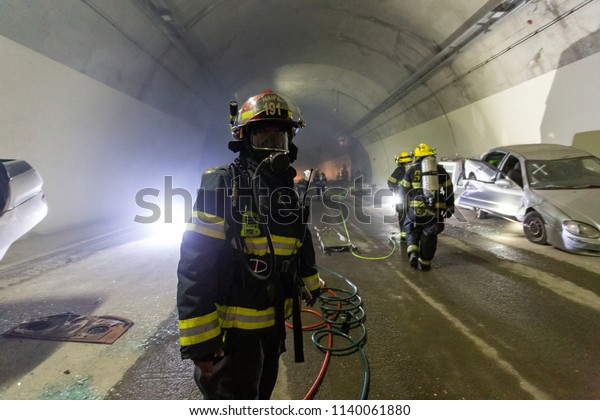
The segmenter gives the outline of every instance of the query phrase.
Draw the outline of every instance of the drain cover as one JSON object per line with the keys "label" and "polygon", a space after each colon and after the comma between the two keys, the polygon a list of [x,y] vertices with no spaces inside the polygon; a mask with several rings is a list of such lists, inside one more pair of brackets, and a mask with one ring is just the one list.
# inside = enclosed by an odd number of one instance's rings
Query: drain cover
{"label": "drain cover", "polygon": [[51,340],[93,343],[111,344],[127,331],[133,324],[133,322],[124,318],[113,316],[84,316],[69,312],[61,314],[53,315],[27,321],[10,330],[3,334],[7,337]]}

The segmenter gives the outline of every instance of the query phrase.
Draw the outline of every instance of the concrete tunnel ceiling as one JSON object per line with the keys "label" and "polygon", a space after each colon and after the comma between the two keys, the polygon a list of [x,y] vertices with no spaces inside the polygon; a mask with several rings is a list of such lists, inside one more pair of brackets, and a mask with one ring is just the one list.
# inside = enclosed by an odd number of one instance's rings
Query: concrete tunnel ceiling
{"label": "concrete tunnel ceiling", "polygon": [[[226,148],[228,138],[228,102],[234,98],[240,102],[267,88],[289,96],[300,105],[308,124],[296,142],[301,150],[297,168],[314,167],[345,153],[369,166],[368,147],[459,108],[600,51],[597,0],[377,0],[369,2],[362,0],[56,0],[40,2],[0,1],[0,34],[197,128],[206,153],[218,163],[233,156]],[[558,21],[557,29],[542,40],[542,49],[533,42],[504,56],[501,49],[518,45],[529,36]],[[576,15],[575,25],[565,24],[561,19],[583,8],[589,9]],[[579,45],[565,61],[561,55],[568,46]],[[456,141],[444,149],[444,153],[457,153]],[[494,64],[473,72],[493,58]],[[349,141],[341,148],[339,138]]]}
{"label": "concrete tunnel ceiling", "polygon": [[352,126],[381,103],[428,58],[441,50],[440,46],[472,16],[493,9],[499,2],[465,0],[446,3],[443,14],[434,12],[440,6],[437,0],[413,2],[374,1],[365,6],[365,1],[217,1],[153,0],[146,3],[151,13],[157,14],[180,38],[215,81],[221,91],[240,101],[257,92],[267,88],[286,94],[300,104],[308,124],[297,141],[301,151],[299,163],[324,161],[346,152],[337,142],[338,136],[351,137]]}

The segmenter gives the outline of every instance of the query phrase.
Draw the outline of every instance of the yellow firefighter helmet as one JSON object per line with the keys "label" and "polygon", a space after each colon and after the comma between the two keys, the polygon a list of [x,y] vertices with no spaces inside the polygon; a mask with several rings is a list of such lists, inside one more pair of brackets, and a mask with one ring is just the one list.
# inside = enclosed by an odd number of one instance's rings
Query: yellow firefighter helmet
{"label": "yellow firefighter helmet", "polygon": [[420,143],[415,149],[414,154],[415,157],[421,157],[430,156],[435,154],[435,148],[432,148],[428,145],[424,143]]}

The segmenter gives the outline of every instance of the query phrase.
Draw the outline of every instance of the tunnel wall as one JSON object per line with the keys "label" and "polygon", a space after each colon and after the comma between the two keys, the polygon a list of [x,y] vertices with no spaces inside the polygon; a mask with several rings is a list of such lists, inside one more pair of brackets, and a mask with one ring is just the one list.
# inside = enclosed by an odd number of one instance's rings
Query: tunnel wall
{"label": "tunnel wall", "polygon": [[[522,143],[556,143],[572,145],[575,137],[580,133],[599,130],[600,101],[600,53],[598,53],[495,94],[367,146],[373,170],[373,183],[383,186],[395,166],[392,157],[402,151],[413,150],[418,143],[424,141],[437,148],[439,158],[469,157],[477,155],[494,146]],[[596,154],[599,146],[592,141],[586,143],[578,142],[577,146]]]}
{"label": "tunnel wall", "polygon": [[[185,189],[193,195],[201,176],[200,152],[204,139],[199,129],[160,111],[109,86],[12,41],[0,36],[0,78],[3,82],[0,86],[0,157],[25,159],[42,174],[49,208],[48,216],[35,229],[32,233],[45,233],[109,221],[115,226],[132,224],[136,215],[149,216],[149,211],[136,204],[136,194],[145,188],[158,189],[160,197],[165,196],[169,185]],[[159,202],[159,197],[148,196],[145,201]]]}

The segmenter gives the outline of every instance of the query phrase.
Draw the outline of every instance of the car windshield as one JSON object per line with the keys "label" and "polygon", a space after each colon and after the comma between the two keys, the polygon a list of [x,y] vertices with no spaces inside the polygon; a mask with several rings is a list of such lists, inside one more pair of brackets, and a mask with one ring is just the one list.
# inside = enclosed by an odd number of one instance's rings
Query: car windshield
{"label": "car windshield", "polygon": [[600,160],[590,156],[590,157],[549,160],[531,160],[526,162],[526,168],[529,184],[532,189],[566,189],[589,188],[600,188]]}

